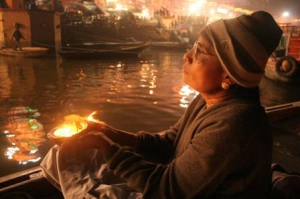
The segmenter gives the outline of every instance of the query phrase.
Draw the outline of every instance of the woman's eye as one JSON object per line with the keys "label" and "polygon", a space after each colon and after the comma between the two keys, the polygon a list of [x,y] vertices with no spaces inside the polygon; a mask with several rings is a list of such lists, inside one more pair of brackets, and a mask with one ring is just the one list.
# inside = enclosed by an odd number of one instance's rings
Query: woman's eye
{"label": "woman's eye", "polygon": [[196,49],[195,52],[195,56],[196,58],[205,54],[202,50],[198,49]]}

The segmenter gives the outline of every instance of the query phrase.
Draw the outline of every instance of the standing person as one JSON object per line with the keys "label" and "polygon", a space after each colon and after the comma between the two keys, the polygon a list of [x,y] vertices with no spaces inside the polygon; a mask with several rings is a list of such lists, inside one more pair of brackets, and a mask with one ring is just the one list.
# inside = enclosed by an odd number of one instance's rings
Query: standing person
{"label": "standing person", "polygon": [[[57,185],[62,191],[66,198],[81,198],[92,195],[97,198],[131,198],[142,197],[146,199],[190,199],[194,198],[225,199],[268,199],[271,180],[272,133],[269,121],[264,109],[261,105],[258,86],[263,75],[265,66],[269,57],[276,48],[283,33],[269,12],[259,11],[249,15],[242,15],[236,18],[216,21],[207,25],[202,29],[193,49],[184,54],[184,60],[182,81],[200,93],[191,103],[183,115],[174,126],[167,130],[159,133],[151,133],[143,131],[136,133],[131,133],[116,129],[103,123],[91,125],[90,130],[77,139],[65,143],[60,147],[56,146],[52,148],[41,164],[45,176]],[[104,184],[109,180],[110,186],[114,183],[124,182],[124,187],[116,186],[110,189]],[[111,177],[106,176],[104,171],[109,171],[113,173]],[[131,187],[131,195],[127,194]]]}
{"label": "standing person", "polygon": [[21,51],[22,49],[20,44],[20,40],[21,38],[25,40],[24,36],[23,35],[20,30],[20,25],[17,23],[14,24],[15,29],[13,33],[12,34],[11,39],[15,41],[16,44],[15,49],[16,50],[17,50]]}

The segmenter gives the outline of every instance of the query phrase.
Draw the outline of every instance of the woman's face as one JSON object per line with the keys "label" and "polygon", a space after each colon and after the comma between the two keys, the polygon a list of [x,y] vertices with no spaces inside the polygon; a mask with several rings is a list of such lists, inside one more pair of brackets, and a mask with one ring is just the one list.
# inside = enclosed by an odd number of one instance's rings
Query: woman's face
{"label": "woman's face", "polygon": [[213,94],[221,90],[222,90],[221,85],[222,81],[225,79],[226,75],[222,68],[214,50],[212,46],[205,40],[200,36],[195,43],[194,48],[187,52],[184,56],[185,63],[183,67],[183,71],[182,82],[187,85],[196,90],[202,94]]}

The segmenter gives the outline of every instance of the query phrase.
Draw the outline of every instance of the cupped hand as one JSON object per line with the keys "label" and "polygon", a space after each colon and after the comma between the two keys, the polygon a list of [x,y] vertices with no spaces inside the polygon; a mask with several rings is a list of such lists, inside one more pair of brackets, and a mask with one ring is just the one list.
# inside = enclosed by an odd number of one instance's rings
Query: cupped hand
{"label": "cupped hand", "polygon": [[88,131],[99,131],[103,132],[103,128],[104,129],[108,128],[108,126],[105,122],[101,121],[96,122],[90,121],[88,121]]}
{"label": "cupped hand", "polygon": [[117,130],[112,127],[108,125],[104,122],[100,121],[101,122],[90,122],[88,123],[88,127],[87,131],[97,131],[101,132],[111,139],[114,139],[116,134],[117,134]]}
{"label": "cupped hand", "polygon": [[107,152],[106,151],[114,142],[106,136],[102,132],[96,131],[91,131],[84,134],[76,139],[73,139],[64,143],[61,145],[61,149],[66,150],[74,148],[76,148],[76,150],[97,149],[98,149],[103,152]]}

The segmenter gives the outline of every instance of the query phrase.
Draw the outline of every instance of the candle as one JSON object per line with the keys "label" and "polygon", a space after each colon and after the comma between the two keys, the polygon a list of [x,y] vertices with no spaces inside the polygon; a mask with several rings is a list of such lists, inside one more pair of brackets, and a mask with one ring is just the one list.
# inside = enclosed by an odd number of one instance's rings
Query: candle
{"label": "candle", "polygon": [[64,118],[64,120],[65,120],[63,124],[59,125],[53,133],[54,136],[59,137],[70,137],[86,129],[88,125],[87,120],[87,119],[78,115],[69,115]]}
{"label": "candle", "polygon": [[74,115],[69,115],[64,117],[64,122],[60,125],[53,129],[47,134],[48,136],[54,143],[59,144],[67,140],[73,136],[80,133],[86,129],[88,128],[89,122],[88,124],[89,120],[91,122],[98,123],[99,121],[92,117],[97,112],[94,112],[87,117],[82,117],[78,115],[72,114]]}
{"label": "candle", "polygon": [[69,124],[62,124],[59,128],[54,131],[54,136],[61,137],[69,137],[73,136],[73,135],[78,133],[85,129],[86,129],[87,124],[82,127],[78,128],[77,125]]}

